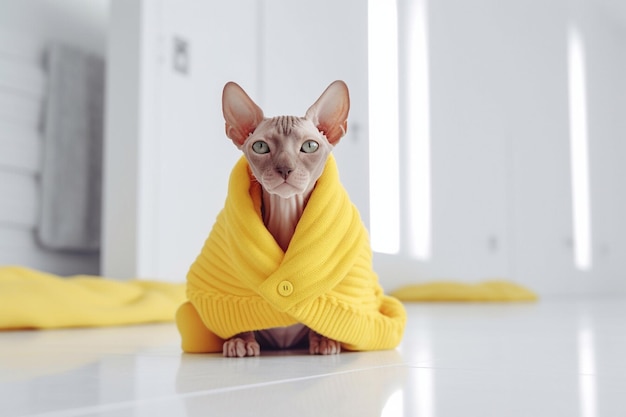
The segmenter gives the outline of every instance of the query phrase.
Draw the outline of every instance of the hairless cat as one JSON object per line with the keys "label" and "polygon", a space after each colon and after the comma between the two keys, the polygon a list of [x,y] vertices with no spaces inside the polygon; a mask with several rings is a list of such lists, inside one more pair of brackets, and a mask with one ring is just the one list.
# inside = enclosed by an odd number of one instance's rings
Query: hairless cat
{"label": "hairless cat", "polygon": [[[328,155],[346,132],[349,107],[349,95],[347,85],[342,81],[334,81],[307,111],[304,117],[288,116],[265,118],[262,109],[255,104],[240,86],[232,82],[225,84],[222,101],[227,135],[244,154],[256,179],[263,186],[262,211],[264,224],[283,250],[287,250],[295,229],[318,179],[323,171]],[[273,348],[288,348],[298,345],[308,336],[310,354],[335,354],[341,352],[340,344],[298,324],[292,326],[238,334],[224,343],[223,354],[228,357],[256,356],[261,353],[257,337]]]}

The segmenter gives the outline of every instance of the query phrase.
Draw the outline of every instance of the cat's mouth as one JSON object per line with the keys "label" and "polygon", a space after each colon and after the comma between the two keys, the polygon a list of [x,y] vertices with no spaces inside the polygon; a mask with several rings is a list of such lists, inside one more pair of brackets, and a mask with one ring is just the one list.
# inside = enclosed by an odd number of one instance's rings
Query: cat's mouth
{"label": "cat's mouth", "polygon": [[272,194],[278,195],[282,198],[289,198],[295,195],[301,194],[304,192],[301,188],[294,185],[285,180],[285,181],[279,183],[270,187],[266,187],[267,191]]}

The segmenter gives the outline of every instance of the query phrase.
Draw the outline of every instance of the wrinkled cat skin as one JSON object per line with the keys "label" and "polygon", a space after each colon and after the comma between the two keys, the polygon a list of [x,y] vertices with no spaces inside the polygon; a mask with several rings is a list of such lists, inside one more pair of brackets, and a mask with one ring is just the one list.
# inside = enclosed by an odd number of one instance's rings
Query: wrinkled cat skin
{"label": "wrinkled cat skin", "polygon": [[[342,80],[331,83],[318,99],[307,111],[304,117],[288,116],[265,118],[262,109],[255,104],[240,86],[232,82],[226,84],[223,91],[222,104],[226,126],[226,134],[245,155],[253,174],[263,188],[263,205],[262,210],[264,223],[281,248],[286,251],[302,213],[319,177],[323,172],[328,155],[346,132],[349,107],[349,95],[347,86]],[[288,348],[297,345],[308,332],[309,353],[314,354],[336,354],[341,352],[340,343],[318,334],[298,324],[287,328],[264,330],[256,333],[264,340],[272,340],[271,347]],[[246,332],[227,340],[223,346],[223,355],[229,357],[259,356],[261,348],[254,332]]]}

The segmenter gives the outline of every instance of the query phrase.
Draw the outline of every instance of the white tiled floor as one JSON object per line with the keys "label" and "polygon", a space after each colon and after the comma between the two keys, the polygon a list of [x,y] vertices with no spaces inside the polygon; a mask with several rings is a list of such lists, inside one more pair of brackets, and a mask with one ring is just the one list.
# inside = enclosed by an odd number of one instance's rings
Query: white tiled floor
{"label": "white tiled floor", "polygon": [[268,353],[259,358],[225,359],[218,355],[185,355],[180,353],[178,333],[172,324],[114,328],[0,333],[0,416],[134,416],[387,416],[582,416],[626,416],[626,299],[610,298],[591,300],[553,300],[532,304],[414,304],[408,306],[409,320],[404,341],[397,351],[346,353],[330,357],[310,356],[302,352]]}

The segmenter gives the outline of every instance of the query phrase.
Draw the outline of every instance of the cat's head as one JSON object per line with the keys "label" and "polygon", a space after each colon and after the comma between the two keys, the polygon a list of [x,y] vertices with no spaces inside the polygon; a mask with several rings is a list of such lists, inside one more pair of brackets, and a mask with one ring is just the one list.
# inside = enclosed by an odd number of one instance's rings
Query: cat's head
{"label": "cat's head", "polygon": [[241,87],[232,81],[225,85],[222,98],[223,112],[226,123],[226,134],[245,155],[254,175],[266,191],[287,199],[297,194],[305,195],[311,191],[323,171],[328,155],[346,132],[349,107],[349,95],[347,86],[342,80],[331,83],[318,99],[307,111],[304,117],[284,116],[265,118],[260,107],[254,103]]}

